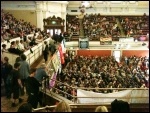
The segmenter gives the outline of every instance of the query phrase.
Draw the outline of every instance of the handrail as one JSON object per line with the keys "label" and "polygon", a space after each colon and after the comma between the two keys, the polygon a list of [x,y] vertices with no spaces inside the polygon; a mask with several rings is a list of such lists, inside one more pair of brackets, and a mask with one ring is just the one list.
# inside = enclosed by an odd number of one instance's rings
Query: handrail
{"label": "handrail", "polygon": [[65,92],[56,88],[53,89],[56,89],[61,92],[63,92],[63,93],[73,97],[73,96],[68,93]]}
{"label": "handrail", "polygon": [[128,89],[129,90],[149,90],[149,88],[94,88],[80,87],[73,87],[67,84],[63,83],[62,82],[55,79],[50,78],[50,80],[55,80],[53,81],[58,82],[62,84],[72,88],[75,89],[105,89],[103,90],[108,89],[113,89],[124,90]]}
{"label": "handrail", "polygon": [[[123,90],[121,91],[126,90],[149,90],[149,88],[92,88],[78,87],[74,87],[70,86],[67,84],[61,82],[57,80],[50,78],[50,80],[54,80],[54,81],[62,84],[66,86],[70,87],[74,90],[79,89],[96,89],[107,90],[112,89],[110,90],[117,89],[119,92],[119,90]],[[70,94],[66,92],[61,90],[54,87],[52,87],[52,89],[56,89],[60,92],[67,95],[71,96],[73,98],[73,102],[75,103],[75,99],[86,98],[106,98],[106,96],[105,95],[103,96],[94,96],[96,95],[92,96],[85,96],[87,97],[81,96],[77,96],[73,94],[73,95]],[[132,99],[136,98],[140,99],[147,98],[149,97],[144,96],[140,97],[142,96],[135,96],[137,97],[132,96],[128,97],[120,97],[116,96],[110,97],[107,96],[108,100],[109,99],[113,98],[111,99],[116,98],[123,99],[127,99],[134,98]],[[104,94],[109,94],[107,93],[102,93]]]}
{"label": "handrail", "polygon": [[51,106],[47,106],[34,109],[32,109],[33,112],[40,111],[38,110],[43,110],[49,108],[55,108],[56,106],[57,105],[53,105]]}
{"label": "handrail", "polygon": [[[74,101],[73,99],[74,103],[72,104],[67,103],[69,104],[71,108],[77,108],[77,106],[87,105],[91,106],[89,105],[102,105],[100,104],[105,105],[111,105],[111,103],[109,102],[104,102],[106,103],[101,102],[97,103],[98,102],[92,103],[75,103],[75,99]],[[87,97],[79,96],[71,95],[61,90],[54,87],[51,87],[58,90],[59,90],[59,91],[72,97],[74,98],[72,99],[79,98],[77,99],[82,98],[94,98],[92,99],[99,98],[107,98],[104,96],[100,96],[102,97],[96,96],[92,96],[94,97],[88,96]],[[149,88],[87,88],[88,89],[106,89],[104,90],[109,89],[116,89],[120,90],[118,89],[125,90],[149,90]],[[113,98],[112,99],[116,98],[124,100],[125,99],[129,99],[131,98],[136,99],[140,99],[149,98],[145,96],[142,97],[138,96],[134,97],[135,96],[131,97],[120,97],[115,96],[111,97],[106,97],[109,99]],[[38,109],[33,109],[33,112],[35,112],[39,110],[49,110],[51,111],[57,106],[55,105],[50,106],[46,105],[48,106],[37,108]],[[63,83],[60,81],[53,79],[50,78],[50,80],[54,80],[59,83],[63,84],[74,89],[85,89],[85,88],[75,87],[70,86],[67,84]],[[129,104],[134,104],[131,102],[129,102]]]}
{"label": "handrail", "polygon": [[[92,97],[86,97],[80,96],[82,97],[75,96],[73,97],[82,98],[90,98]],[[92,98],[106,98],[101,96],[102,97],[96,96],[98,97],[93,96]],[[119,97],[120,98],[127,99],[129,99],[129,97]],[[134,98],[148,98],[146,97],[131,97]],[[116,95],[116,97],[112,96],[114,97],[107,97],[107,98],[114,98],[118,98]]]}
{"label": "handrail", "polygon": [[[30,66],[42,55],[43,43],[44,42],[42,42],[38,43],[37,45],[35,45],[31,48],[23,52],[27,57],[26,61],[28,62]],[[13,53],[7,52],[3,52],[2,56],[3,55],[4,58],[6,56],[10,59],[9,63],[12,65],[14,65],[16,59],[19,55]],[[48,38],[43,41],[48,41],[51,39],[49,38]],[[33,53],[30,52],[30,49],[32,49]]]}
{"label": "handrail", "polygon": [[129,90],[148,90],[150,88],[92,88],[80,87],[74,87],[72,88],[81,89],[103,89],[101,90],[109,89],[113,89],[124,90],[128,89]]}

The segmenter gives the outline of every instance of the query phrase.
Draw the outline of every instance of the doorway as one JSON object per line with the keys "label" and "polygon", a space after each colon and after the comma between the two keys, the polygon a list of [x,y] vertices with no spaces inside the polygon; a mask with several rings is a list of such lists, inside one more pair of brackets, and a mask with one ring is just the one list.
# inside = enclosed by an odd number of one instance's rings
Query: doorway
{"label": "doorway", "polygon": [[121,52],[120,50],[114,50],[113,52],[113,56],[114,56],[117,62],[120,62]]}
{"label": "doorway", "polygon": [[45,32],[50,33],[51,37],[52,36],[56,34],[61,35],[59,34],[64,32],[64,24],[65,20],[59,17],[56,18],[55,16],[51,17],[46,18],[48,19],[43,19],[44,24],[44,28]]}

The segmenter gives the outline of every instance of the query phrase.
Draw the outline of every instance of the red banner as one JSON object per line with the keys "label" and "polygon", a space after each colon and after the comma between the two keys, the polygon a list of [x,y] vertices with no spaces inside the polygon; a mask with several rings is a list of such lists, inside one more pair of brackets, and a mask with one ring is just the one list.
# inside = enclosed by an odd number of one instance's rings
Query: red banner
{"label": "red banner", "polygon": [[61,64],[64,64],[65,60],[64,62],[64,57],[61,44],[60,44],[58,48],[60,55]]}

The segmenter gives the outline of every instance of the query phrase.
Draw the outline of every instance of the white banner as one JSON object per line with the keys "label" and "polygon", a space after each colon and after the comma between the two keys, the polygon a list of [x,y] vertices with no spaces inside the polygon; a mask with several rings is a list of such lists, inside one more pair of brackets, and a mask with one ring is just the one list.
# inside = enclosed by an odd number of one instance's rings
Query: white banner
{"label": "white banner", "polygon": [[[149,90],[132,90],[131,97],[130,96],[131,100],[130,98],[130,103],[149,103]],[[136,98],[134,97],[139,97],[137,98]],[[140,97],[142,98],[138,98]],[[145,97],[146,97],[146,98],[145,99]]]}
{"label": "white banner", "polygon": [[[88,103],[110,103],[116,99],[125,101],[129,103],[149,103],[149,94],[148,90],[127,90],[116,92],[110,93],[104,94],[106,93],[96,93],[91,91],[87,91],[79,89],[78,88],[77,93],[78,103],[83,103],[81,104]],[[140,98],[131,98],[133,97],[142,97]],[[147,98],[142,98],[143,96]]]}

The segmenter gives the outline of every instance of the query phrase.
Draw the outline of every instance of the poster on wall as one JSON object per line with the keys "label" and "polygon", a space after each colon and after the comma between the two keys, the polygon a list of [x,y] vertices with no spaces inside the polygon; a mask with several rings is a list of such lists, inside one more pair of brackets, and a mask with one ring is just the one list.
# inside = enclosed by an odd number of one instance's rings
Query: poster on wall
{"label": "poster on wall", "polygon": [[100,37],[100,45],[112,45],[112,37],[110,36],[106,36],[108,37]]}
{"label": "poster on wall", "polygon": [[147,37],[145,36],[139,36],[138,41],[148,41]]}
{"label": "poster on wall", "polygon": [[87,38],[79,38],[79,48],[82,49],[88,49],[89,47],[89,39]]}
{"label": "poster on wall", "polygon": [[134,36],[134,40],[141,41],[148,41],[149,39],[149,35],[148,34],[146,35],[136,35]]}

